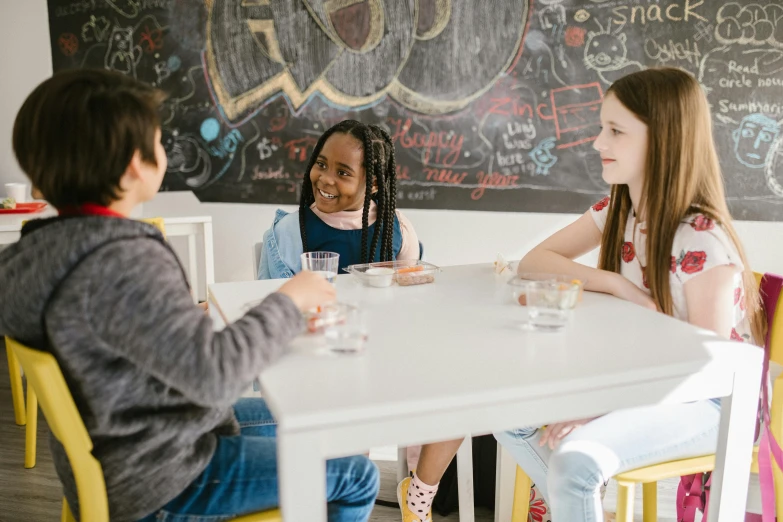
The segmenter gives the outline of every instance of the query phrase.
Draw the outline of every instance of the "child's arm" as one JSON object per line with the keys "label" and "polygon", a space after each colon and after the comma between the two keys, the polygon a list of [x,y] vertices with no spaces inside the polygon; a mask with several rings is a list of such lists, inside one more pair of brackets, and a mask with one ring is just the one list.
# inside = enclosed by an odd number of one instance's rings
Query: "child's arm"
{"label": "child's arm", "polygon": [[592,251],[600,246],[601,240],[601,232],[588,211],[572,223],[549,237],[530,251],[520,262],[518,268],[518,272],[541,272],[567,274],[587,281],[586,289],[599,292],[612,293],[616,284],[615,278],[616,274],[597,269],[578,263],[573,260]]}
{"label": "child's arm", "polygon": [[420,257],[420,248],[418,235],[409,219],[401,212],[397,209],[396,214],[400,224],[402,239],[402,246],[396,258],[398,260],[418,260]]}
{"label": "child's arm", "polygon": [[303,328],[304,324],[299,307],[311,306],[313,301],[330,300],[317,286],[319,282],[331,288],[325,280],[291,282],[249,310],[243,318],[215,333],[211,318],[193,304],[184,274],[173,252],[162,243],[148,238],[117,242],[96,253],[84,269],[92,281],[86,301],[73,304],[87,308],[78,315],[88,318],[91,335],[103,349],[131,363],[169,387],[178,391],[196,404],[211,406],[231,404],[245,391],[262,370],[286,352],[288,344]]}
{"label": "child's arm", "polygon": [[591,291],[607,293],[636,303],[649,308],[656,309],[650,297],[632,283],[619,274],[586,266],[573,260],[590,252],[600,246],[602,234],[589,210],[571,224],[557,232],[532,249],[521,261],[518,268],[518,272],[539,272],[565,274],[587,281],[585,288]]}
{"label": "child's arm", "polygon": [[731,331],[734,325],[734,298],[736,285],[735,278],[738,270],[736,266],[730,265],[721,265],[708,270],[694,277],[686,282],[684,287],[689,323],[713,331],[726,338],[731,338]]}

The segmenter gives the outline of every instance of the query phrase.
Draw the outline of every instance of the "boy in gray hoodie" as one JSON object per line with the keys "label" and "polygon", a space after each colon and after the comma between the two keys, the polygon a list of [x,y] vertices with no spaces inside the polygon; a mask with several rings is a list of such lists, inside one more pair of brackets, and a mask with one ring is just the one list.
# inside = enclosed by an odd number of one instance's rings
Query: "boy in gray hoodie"
{"label": "boy in gray hoodie", "polygon": [[[56,74],[33,90],[18,113],[13,130],[13,146],[19,165],[42,195],[59,211],[59,217],[30,221],[23,229],[20,241],[0,253],[0,287],[4,291],[0,314],[0,334],[55,355],[94,445],[93,453],[103,467],[112,521],[157,520],[220,520],[277,506],[278,492],[274,420],[261,399],[238,399],[262,370],[286,352],[288,343],[303,329],[302,311],[335,299],[333,286],[317,275],[306,272],[296,276],[235,323],[214,333],[211,319],[193,304],[184,272],[174,253],[156,228],[127,218],[135,206],[152,198],[159,189],[167,165],[158,116],[162,93],[122,74],[101,70],[74,70]],[[329,521],[366,521],[378,490],[378,470],[366,457],[356,456],[327,462],[327,492]],[[78,520],[77,490],[64,448],[52,437],[50,446],[67,501]]]}

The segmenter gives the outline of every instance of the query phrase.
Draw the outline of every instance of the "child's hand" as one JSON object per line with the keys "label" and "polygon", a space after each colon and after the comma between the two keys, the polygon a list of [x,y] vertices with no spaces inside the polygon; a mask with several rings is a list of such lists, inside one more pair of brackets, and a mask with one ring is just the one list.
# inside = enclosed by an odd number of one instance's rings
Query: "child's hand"
{"label": "child's hand", "polygon": [[335,287],[320,275],[309,271],[304,271],[294,276],[277,291],[289,297],[302,312],[307,311],[318,306],[333,302],[336,298],[336,292]]}
{"label": "child's hand", "polygon": [[539,442],[539,446],[542,447],[548,443],[550,450],[554,450],[561,440],[577,428],[597,418],[598,417],[593,418],[589,418],[552,424],[551,424],[543,428],[543,434]]}
{"label": "child's hand", "polygon": [[614,274],[617,276],[614,282],[612,294],[620,298],[634,303],[651,310],[657,310],[657,306],[651,297],[646,293],[626,278],[619,274]]}

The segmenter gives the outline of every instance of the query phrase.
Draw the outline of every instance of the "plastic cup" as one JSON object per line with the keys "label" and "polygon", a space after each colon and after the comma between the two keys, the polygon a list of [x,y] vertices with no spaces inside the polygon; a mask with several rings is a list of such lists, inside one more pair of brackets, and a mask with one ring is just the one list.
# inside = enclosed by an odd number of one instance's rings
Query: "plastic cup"
{"label": "plastic cup", "polygon": [[323,276],[330,283],[335,284],[339,268],[339,254],[332,252],[323,252],[317,251],[315,252],[308,252],[301,254],[301,258],[302,270],[311,271]]}
{"label": "plastic cup", "polygon": [[527,326],[534,330],[543,331],[557,331],[563,329],[570,321],[572,312],[578,301],[580,289],[580,285],[555,282],[541,281],[531,281],[526,288],[526,296],[529,320]]}
{"label": "plastic cup", "polygon": [[27,202],[28,185],[24,183],[6,183],[5,186],[6,193],[8,198],[12,198],[18,203],[23,203]]}

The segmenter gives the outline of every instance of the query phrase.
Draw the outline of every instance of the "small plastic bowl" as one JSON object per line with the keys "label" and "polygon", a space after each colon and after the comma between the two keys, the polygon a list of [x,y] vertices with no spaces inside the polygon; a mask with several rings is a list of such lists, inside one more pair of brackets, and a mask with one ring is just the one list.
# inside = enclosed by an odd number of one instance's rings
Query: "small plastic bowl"
{"label": "small plastic bowl", "polygon": [[507,283],[511,288],[512,297],[520,306],[527,306],[526,292],[528,285],[532,282],[545,282],[560,283],[566,285],[575,285],[578,289],[578,301],[581,301],[584,287],[586,281],[567,275],[552,274],[546,273],[521,273],[511,279]]}
{"label": "small plastic bowl", "polygon": [[369,268],[363,273],[367,276],[366,283],[370,286],[380,288],[389,287],[393,283],[395,272],[394,268],[386,267],[375,267]]}

